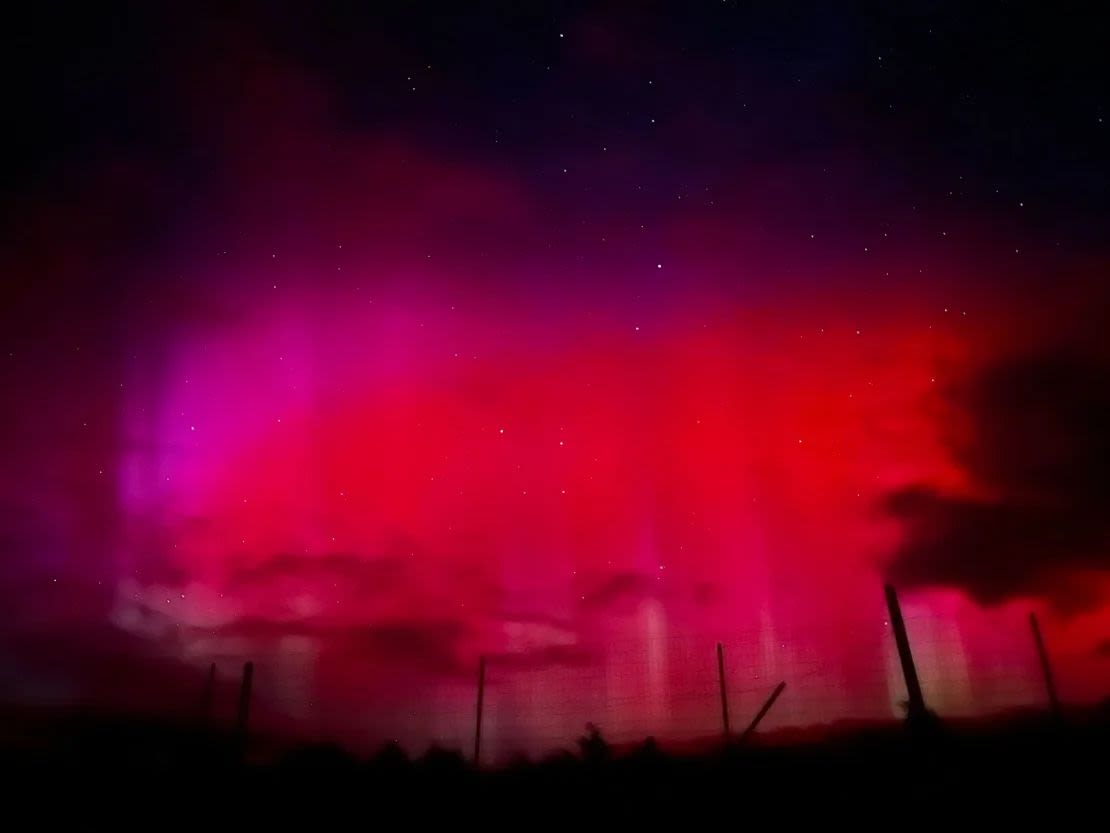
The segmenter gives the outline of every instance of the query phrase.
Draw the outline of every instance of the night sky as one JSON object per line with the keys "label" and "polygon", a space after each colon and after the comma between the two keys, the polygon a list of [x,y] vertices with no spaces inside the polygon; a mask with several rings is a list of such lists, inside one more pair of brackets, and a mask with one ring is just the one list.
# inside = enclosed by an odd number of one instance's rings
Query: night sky
{"label": "night sky", "polygon": [[478,656],[490,658],[490,755],[562,744],[591,719],[615,736],[688,737],[715,732],[713,643],[727,645],[737,714],[749,714],[779,678],[792,685],[768,726],[896,716],[903,696],[881,592],[884,579],[900,587],[928,697],[941,713],[975,714],[1043,698],[1024,616],[1039,611],[1066,700],[1094,700],[1110,691],[1110,356],[1108,343],[1110,26],[1087,10],[998,3],[694,3],[250,4],[205,14],[189,3],[40,8],[3,26],[4,161],[0,167],[0,605],[0,678],[5,702],[42,709],[179,710],[198,698],[204,670],[215,660],[228,692],[243,660],[255,660],[260,719],[281,730],[366,746],[394,736],[416,750],[432,740],[461,744],[469,732]]}

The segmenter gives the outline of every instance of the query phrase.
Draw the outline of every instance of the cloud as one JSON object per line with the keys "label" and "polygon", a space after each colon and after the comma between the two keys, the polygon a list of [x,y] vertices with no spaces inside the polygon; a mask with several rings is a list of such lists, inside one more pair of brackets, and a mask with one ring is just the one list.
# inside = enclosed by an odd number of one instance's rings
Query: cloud
{"label": "cloud", "polygon": [[458,620],[445,620],[383,622],[352,629],[344,628],[340,633],[347,647],[359,655],[368,656],[387,666],[415,667],[425,671],[447,676],[461,676],[471,673],[473,665],[462,656],[463,643],[471,631]]}
{"label": "cloud", "polygon": [[693,588],[692,595],[694,603],[700,607],[708,607],[719,603],[724,598],[724,592],[718,585],[711,581],[700,581],[695,584]]}
{"label": "cloud", "polygon": [[488,655],[487,660],[492,664],[504,669],[519,671],[538,670],[554,666],[569,667],[584,667],[598,662],[600,658],[597,653],[581,645],[573,644],[553,644],[518,652],[501,652]]}
{"label": "cloud", "polygon": [[287,637],[305,637],[319,641],[322,649],[335,655],[357,658],[359,662],[367,666],[387,667],[393,671],[404,669],[440,676],[458,677],[470,674],[473,670],[466,644],[472,633],[466,624],[454,619],[392,619],[362,624],[332,621],[318,617],[282,620],[260,617],[245,617],[213,629],[195,629],[195,636],[212,639],[221,644],[234,644],[240,641],[273,645]]}
{"label": "cloud", "polygon": [[203,676],[201,669],[175,658],[174,634],[156,642],[106,623],[86,623],[81,628],[65,627],[38,628],[21,632],[16,639],[5,641],[0,651],[6,692],[15,701],[40,702],[61,706],[80,706],[87,709],[124,708],[140,713],[171,713],[179,716],[183,709],[194,708],[199,701]]}
{"label": "cloud", "polygon": [[655,589],[650,579],[642,574],[629,572],[613,574],[584,594],[579,606],[587,610],[603,610],[636,603],[643,599],[653,595]]}
{"label": "cloud", "polygon": [[947,404],[951,406],[950,443],[955,458],[973,484],[974,494],[947,494],[927,485],[914,485],[889,493],[883,501],[884,510],[901,524],[906,535],[887,566],[887,578],[904,586],[943,586],[961,589],[982,603],[996,603],[1020,596],[1041,596],[1063,610],[1079,610],[1097,603],[1098,597],[1084,577],[1110,568],[1110,514],[1105,510],[1110,492],[1110,367],[1098,361],[1066,353],[1045,353],[999,362],[947,393]]}
{"label": "cloud", "polygon": [[342,582],[347,589],[361,593],[385,592],[394,587],[402,578],[405,568],[402,559],[392,556],[372,557],[355,553],[329,553],[314,555],[279,553],[253,564],[237,568],[228,576],[227,587],[234,592],[283,582],[299,585]]}
{"label": "cloud", "polygon": [[599,657],[595,651],[581,644],[581,634],[569,623],[561,619],[541,614],[531,614],[506,617],[502,623],[504,642],[502,650],[485,655],[490,663],[503,669],[524,671],[545,669],[552,666],[577,667],[589,665],[598,661]]}

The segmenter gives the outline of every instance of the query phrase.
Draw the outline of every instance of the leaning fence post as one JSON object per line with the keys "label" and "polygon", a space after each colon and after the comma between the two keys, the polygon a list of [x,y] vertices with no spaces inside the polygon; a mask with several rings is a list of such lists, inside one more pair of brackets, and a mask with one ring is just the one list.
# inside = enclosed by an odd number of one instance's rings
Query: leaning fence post
{"label": "leaning fence post", "polygon": [[1061,708],[1047,651],[1039,625],[1038,618],[1034,612],[1030,612],[1029,620],[1043,676],[1051,710],[1058,717],[1061,713]]}
{"label": "leaning fence post", "polygon": [[742,741],[752,734],[782,693],[786,686],[786,682],[783,681],[778,684],[764,704],[740,737]]}
{"label": "leaning fence post", "polygon": [[481,733],[482,727],[486,661],[483,655],[479,660],[478,685],[477,690],[476,717],[473,756],[473,762],[476,768],[479,765],[480,757]]}
{"label": "leaning fence post", "polygon": [[724,667],[724,657],[722,644],[718,641],[716,648],[722,720],[724,740],[728,742],[730,735],[730,726],[727,695],[726,682]]}
{"label": "leaning fence post", "polygon": [[908,712],[907,717],[911,723],[917,723],[927,716],[926,709],[900,606],[895,588],[888,583],[884,588],[891,622],[908,696]]}

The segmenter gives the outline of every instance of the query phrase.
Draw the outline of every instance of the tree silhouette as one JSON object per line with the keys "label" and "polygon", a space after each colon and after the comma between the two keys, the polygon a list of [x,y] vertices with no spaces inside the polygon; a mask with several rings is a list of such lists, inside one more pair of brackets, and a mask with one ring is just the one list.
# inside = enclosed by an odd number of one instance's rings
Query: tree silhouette
{"label": "tree silhouette", "polygon": [[602,736],[598,727],[593,722],[587,722],[586,727],[587,734],[579,738],[577,742],[582,754],[583,759],[588,763],[602,763],[608,760],[610,756],[610,749],[608,744]]}

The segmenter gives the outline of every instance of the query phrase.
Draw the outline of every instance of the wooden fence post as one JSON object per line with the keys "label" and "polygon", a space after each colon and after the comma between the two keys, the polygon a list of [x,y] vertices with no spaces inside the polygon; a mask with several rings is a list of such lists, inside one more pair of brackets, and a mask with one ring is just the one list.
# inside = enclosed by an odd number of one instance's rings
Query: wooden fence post
{"label": "wooden fence post", "polygon": [[722,721],[724,738],[727,744],[730,737],[730,726],[726,682],[724,667],[724,657],[722,644],[718,641],[716,648]]}
{"label": "wooden fence post", "polygon": [[908,696],[908,709],[907,718],[912,723],[920,723],[927,715],[923,697],[896,590],[892,585],[887,584],[884,588],[887,604]]}

